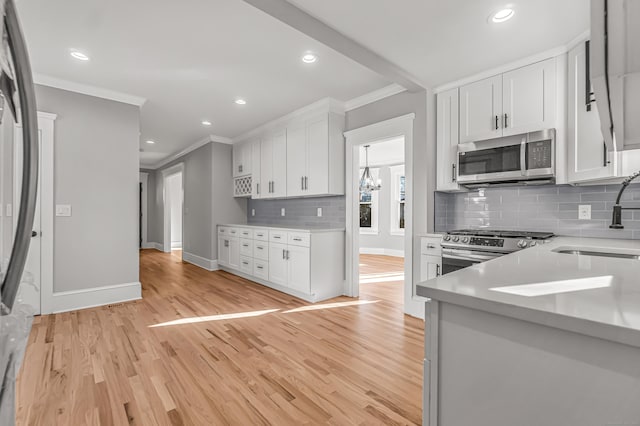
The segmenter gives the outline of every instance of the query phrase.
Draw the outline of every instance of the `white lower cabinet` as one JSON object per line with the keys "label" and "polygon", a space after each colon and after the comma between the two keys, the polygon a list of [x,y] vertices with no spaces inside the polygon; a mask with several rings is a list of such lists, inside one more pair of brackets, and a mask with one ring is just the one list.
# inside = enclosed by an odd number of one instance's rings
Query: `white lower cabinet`
{"label": "white lower cabinet", "polygon": [[432,279],[442,275],[442,249],[441,245],[442,237],[439,235],[430,235],[421,238],[421,254],[420,277],[420,281],[424,281]]}
{"label": "white lower cabinet", "polygon": [[[315,302],[339,296],[344,294],[344,230],[299,230],[275,228],[253,227],[249,225],[220,225],[218,229],[219,241],[219,265],[223,269],[265,285],[311,302]],[[230,229],[234,229],[242,238],[229,237]]]}

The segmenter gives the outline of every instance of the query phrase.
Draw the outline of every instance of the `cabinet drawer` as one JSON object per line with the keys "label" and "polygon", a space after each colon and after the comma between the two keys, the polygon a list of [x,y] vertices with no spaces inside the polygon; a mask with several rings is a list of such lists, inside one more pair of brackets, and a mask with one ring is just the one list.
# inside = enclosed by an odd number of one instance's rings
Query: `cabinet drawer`
{"label": "cabinet drawer", "polygon": [[239,230],[236,228],[228,228],[228,235],[233,237],[237,237],[239,234]]}
{"label": "cabinet drawer", "polygon": [[299,233],[289,232],[288,235],[288,241],[287,239],[288,244],[293,245],[307,247],[311,246],[310,245],[310,233]]}
{"label": "cabinet drawer", "polygon": [[251,257],[241,256],[240,259],[240,270],[245,273],[248,274],[253,275],[254,270],[253,272],[254,267],[253,264],[253,260]]}
{"label": "cabinet drawer", "polygon": [[248,239],[244,238],[240,238],[240,254],[244,256],[252,257],[253,255],[253,251],[254,247],[253,240]]}
{"label": "cabinet drawer", "polygon": [[267,230],[261,229],[256,229],[254,230],[253,231],[253,237],[255,240],[264,241],[268,241],[269,237],[268,236],[269,234]]}
{"label": "cabinet drawer", "polygon": [[254,259],[253,266],[253,275],[256,277],[266,280],[268,280],[269,274],[268,266],[268,262],[263,260]]}
{"label": "cabinet drawer", "polygon": [[269,231],[269,241],[279,243],[283,243],[283,244],[287,242],[287,232],[281,231]]}
{"label": "cabinet drawer", "polygon": [[428,255],[437,256],[441,256],[442,251],[441,242],[441,238],[431,237],[422,237],[421,240],[421,254]]}
{"label": "cabinet drawer", "polygon": [[221,235],[228,235],[229,231],[229,229],[228,227],[220,226],[218,228],[218,234]]}
{"label": "cabinet drawer", "polygon": [[253,256],[256,260],[257,259],[268,261],[269,257],[268,256],[268,243],[260,241],[254,241]]}
{"label": "cabinet drawer", "polygon": [[239,228],[239,235],[241,238],[252,239],[253,239],[253,230],[244,228]]}

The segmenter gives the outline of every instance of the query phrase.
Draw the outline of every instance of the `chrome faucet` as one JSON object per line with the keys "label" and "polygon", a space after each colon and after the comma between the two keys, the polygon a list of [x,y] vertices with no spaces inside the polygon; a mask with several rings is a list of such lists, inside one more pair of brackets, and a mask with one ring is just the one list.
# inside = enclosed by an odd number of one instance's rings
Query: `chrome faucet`
{"label": "chrome faucet", "polygon": [[611,229],[623,229],[624,227],[622,224],[622,210],[640,210],[640,208],[623,208],[620,203],[621,197],[623,193],[627,187],[632,181],[640,176],[640,171],[639,171],[625,179],[622,183],[622,186],[619,192],[614,206],[613,207],[613,212],[612,223],[610,226]]}

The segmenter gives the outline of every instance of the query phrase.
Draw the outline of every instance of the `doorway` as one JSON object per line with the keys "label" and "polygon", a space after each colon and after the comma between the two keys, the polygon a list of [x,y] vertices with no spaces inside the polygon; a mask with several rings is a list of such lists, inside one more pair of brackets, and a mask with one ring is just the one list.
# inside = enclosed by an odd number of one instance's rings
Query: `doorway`
{"label": "doorway", "polygon": [[182,163],[177,165],[163,171],[164,203],[164,219],[163,252],[172,253],[182,259],[182,251],[184,243],[184,206],[183,187],[184,169]]}
{"label": "doorway", "polygon": [[358,194],[359,200],[359,288],[361,296],[377,298],[402,306],[404,302],[404,257],[405,219],[404,215],[406,198],[405,183],[405,171],[404,135],[388,140],[376,141],[359,147],[360,155],[360,167],[359,174],[361,182],[364,174],[370,175],[374,190],[368,191],[359,188]]}
{"label": "doorway", "polygon": [[416,115],[412,113],[345,132],[346,144],[346,220],[346,294],[353,297],[359,297],[361,292],[360,279],[360,266],[361,262],[360,251],[361,244],[360,225],[360,190],[361,150],[363,145],[369,145],[401,139],[404,145],[404,174],[403,185],[406,196],[402,203],[403,223],[404,228],[403,245],[404,252],[403,307],[404,313],[417,317],[422,317],[424,309],[424,300],[420,300],[415,293],[415,286],[419,277],[413,278],[413,263],[414,243],[412,231],[413,191],[412,183],[413,167],[413,122]]}

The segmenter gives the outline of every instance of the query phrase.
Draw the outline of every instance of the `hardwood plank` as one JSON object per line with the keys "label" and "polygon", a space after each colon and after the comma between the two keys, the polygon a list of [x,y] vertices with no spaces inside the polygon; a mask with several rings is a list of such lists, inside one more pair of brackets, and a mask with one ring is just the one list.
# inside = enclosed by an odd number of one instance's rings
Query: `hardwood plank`
{"label": "hardwood plank", "polygon": [[[17,425],[247,425],[330,424],[334,425],[383,424],[419,424],[421,419],[423,322],[402,314],[402,259],[384,256],[363,255],[361,273],[369,281],[361,286],[361,304],[353,304],[357,299],[341,297],[314,305],[221,271],[209,272],[181,261],[178,250],[169,254],[144,249],[139,256],[144,299],[139,301],[35,318],[18,383]],[[180,319],[183,323],[167,324]]]}

